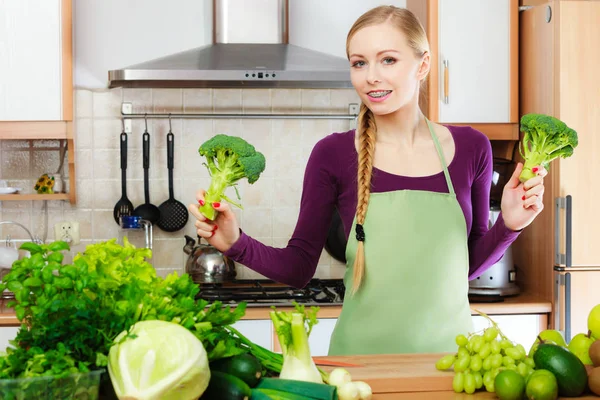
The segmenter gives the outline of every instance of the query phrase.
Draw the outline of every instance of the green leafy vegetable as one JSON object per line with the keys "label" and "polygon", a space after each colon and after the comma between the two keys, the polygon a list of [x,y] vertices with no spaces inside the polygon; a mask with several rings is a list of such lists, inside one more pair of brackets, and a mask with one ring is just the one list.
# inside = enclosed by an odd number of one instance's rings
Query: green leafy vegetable
{"label": "green leafy vegetable", "polygon": [[[204,205],[199,207],[200,212],[207,218],[213,221],[216,217],[216,212],[212,206],[213,202],[219,202],[223,199],[236,206],[242,208],[241,204],[236,203],[225,195],[226,189],[231,186],[235,187],[238,181],[246,177],[250,185],[258,180],[260,175],[265,170],[265,157],[250,144],[240,137],[218,134],[202,144],[198,150],[200,155],[206,158],[206,166],[211,176],[211,183],[206,192]],[[239,194],[236,189],[239,201]]]}
{"label": "green leafy vegetable", "polygon": [[115,340],[115,344],[110,348],[108,370],[116,393],[119,398],[135,400],[196,400],[201,396],[209,385],[210,373],[207,355],[201,341],[189,331],[176,323],[156,320],[138,322],[128,331],[123,331]]}
{"label": "green leafy vegetable", "polygon": [[530,113],[522,116],[520,125],[520,129],[524,134],[522,141],[520,143],[520,152],[525,161],[524,166],[519,178],[522,183],[536,176],[531,169],[535,167],[542,166],[548,170],[550,162],[557,158],[567,158],[572,156],[574,149],[578,144],[578,139],[577,132],[569,127],[562,121],[554,117],[547,115]]}
{"label": "green leafy vegetable", "polygon": [[57,242],[47,245],[25,244],[20,248],[29,250],[32,256],[16,261],[0,286],[0,292],[7,288],[14,292],[16,299],[10,302],[22,324],[6,356],[0,357],[0,379],[41,376],[65,376],[75,371],[84,372],[107,366],[107,356],[115,338],[140,320],[159,320],[173,322],[185,327],[201,341],[211,360],[248,352],[226,328],[241,318],[245,312],[245,303],[241,303],[233,310],[217,302],[210,304],[204,300],[194,300],[200,289],[188,275],[178,276],[175,272],[164,278],[157,276],[154,269],[145,259],[151,255],[149,249],[138,249],[127,242],[122,246],[114,239],[87,246],[85,252],[75,256],[72,264],[62,264],[63,258],[59,251],[69,248],[66,244]]}

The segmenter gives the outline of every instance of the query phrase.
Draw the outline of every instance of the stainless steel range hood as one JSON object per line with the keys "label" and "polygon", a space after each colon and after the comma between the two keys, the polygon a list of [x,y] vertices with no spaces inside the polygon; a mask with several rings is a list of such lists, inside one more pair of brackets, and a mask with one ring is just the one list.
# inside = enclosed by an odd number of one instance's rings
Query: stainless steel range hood
{"label": "stainless steel range hood", "polygon": [[347,59],[288,44],[288,0],[213,0],[213,44],[175,54],[117,70],[109,71],[109,87],[160,88],[351,88],[349,63]]}

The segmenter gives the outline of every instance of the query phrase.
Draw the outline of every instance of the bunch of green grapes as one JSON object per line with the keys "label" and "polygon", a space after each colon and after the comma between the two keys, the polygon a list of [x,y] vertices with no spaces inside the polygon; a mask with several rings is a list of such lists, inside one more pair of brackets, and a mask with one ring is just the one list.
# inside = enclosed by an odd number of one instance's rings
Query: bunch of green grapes
{"label": "bunch of green grapes", "polygon": [[502,334],[495,323],[490,327],[486,328],[483,332],[470,334],[466,336],[462,334],[456,335],[456,343],[458,347],[457,353],[443,356],[436,363],[436,369],[441,370],[446,370],[453,367],[455,373],[453,381],[453,390],[457,393],[464,392],[470,394],[483,387],[489,392],[495,392],[494,381],[497,374],[503,369],[511,369],[516,371],[526,379],[533,371],[535,364],[532,358],[527,357],[525,349],[521,344],[515,344]]}

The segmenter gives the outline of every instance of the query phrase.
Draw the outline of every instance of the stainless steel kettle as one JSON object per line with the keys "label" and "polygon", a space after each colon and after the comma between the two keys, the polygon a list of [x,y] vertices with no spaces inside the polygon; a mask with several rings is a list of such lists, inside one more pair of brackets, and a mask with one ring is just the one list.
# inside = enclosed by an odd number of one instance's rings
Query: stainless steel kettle
{"label": "stainless steel kettle", "polygon": [[195,283],[219,283],[231,281],[235,279],[236,275],[235,265],[234,261],[225,256],[215,248],[208,244],[202,244],[199,236],[197,245],[195,240],[189,236],[185,234],[186,243],[183,248],[184,252],[189,255],[186,263],[185,270],[192,278]]}

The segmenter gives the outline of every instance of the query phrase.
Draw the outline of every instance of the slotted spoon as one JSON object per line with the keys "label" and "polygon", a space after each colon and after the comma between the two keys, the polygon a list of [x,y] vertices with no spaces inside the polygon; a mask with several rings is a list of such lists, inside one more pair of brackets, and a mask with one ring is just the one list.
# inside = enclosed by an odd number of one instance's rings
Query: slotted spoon
{"label": "slotted spoon", "polygon": [[167,162],[168,172],[169,194],[169,198],[159,206],[160,214],[160,218],[157,224],[160,229],[167,232],[175,232],[185,227],[189,217],[187,208],[180,202],[174,198],[173,181],[174,153],[174,136],[170,129],[167,135]]}

